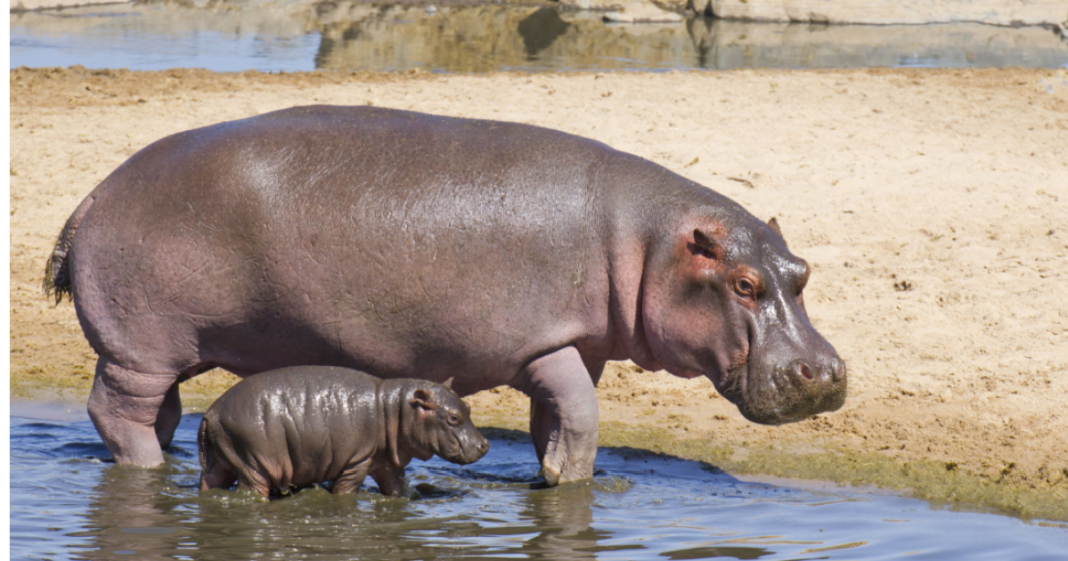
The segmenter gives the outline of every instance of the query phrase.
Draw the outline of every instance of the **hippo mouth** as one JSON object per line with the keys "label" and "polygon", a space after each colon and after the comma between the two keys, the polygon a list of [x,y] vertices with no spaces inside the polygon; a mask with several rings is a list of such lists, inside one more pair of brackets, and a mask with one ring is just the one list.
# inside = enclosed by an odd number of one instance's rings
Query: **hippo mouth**
{"label": "hippo mouth", "polygon": [[798,359],[781,366],[767,369],[754,368],[748,363],[731,368],[728,372],[727,385],[719,392],[735,405],[746,419],[759,424],[777,425],[800,421],[819,413],[837,410],[844,404],[846,393],[846,378],[844,374],[844,365],[835,364],[825,369],[814,369]]}
{"label": "hippo mouth", "polygon": [[437,455],[448,461],[461,465],[465,465],[476,462],[484,456],[488,450],[489,446],[488,440],[482,439],[468,441],[453,434],[448,446]]}

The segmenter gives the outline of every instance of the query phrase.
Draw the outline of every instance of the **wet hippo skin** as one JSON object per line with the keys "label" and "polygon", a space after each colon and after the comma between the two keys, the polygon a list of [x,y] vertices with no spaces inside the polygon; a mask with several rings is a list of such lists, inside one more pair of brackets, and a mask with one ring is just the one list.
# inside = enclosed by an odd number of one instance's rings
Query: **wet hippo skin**
{"label": "wet hippo skin", "polygon": [[378,107],[299,107],[176,134],[144,148],[112,173],[78,206],[61,233],[45,277],[57,297],[71,292],[84,333],[100,357],[87,409],[117,462],[157,466],[180,417],[179,383],[213,367],[244,376],[296,364],[354,367],[383,378],[416,377],[439,382],[451,377],[460,396],[506,384],[531,397],[531,433],[548,484],[590,477],[596,452],[598,409],[594,388],[607,360],[631,359],[641,367],[685,377],[706,376],[747,418],[760,423],[786,423],[840,407],[846,395],[846,365],[808,321],[802,295],[810,267],[789,251],[777,228],[757,219],[729,199],[643,159],[573,135],[527,125],[441,117]]}
{"label": "wet hippo skin", "polygon": [[332,494],[350,493],[358,489],[369,474],[384,495],[402,494],[404,486],[404,469],[414,457],[425,461],[436,455],[454,463],[469,464],[484,456],[490,445],[472,423],[469,408],[448,386],[415,379],[382,380],[356,370],[326,366],[307,366],[273,370],[250,378],[229,389],[207,410],[199,428],[198,441],[202,471],[200,489],[228,488],[236,482],[239,488],[254,491],[266,497],[273,489],[285,493],[291,489],[330,481]]}

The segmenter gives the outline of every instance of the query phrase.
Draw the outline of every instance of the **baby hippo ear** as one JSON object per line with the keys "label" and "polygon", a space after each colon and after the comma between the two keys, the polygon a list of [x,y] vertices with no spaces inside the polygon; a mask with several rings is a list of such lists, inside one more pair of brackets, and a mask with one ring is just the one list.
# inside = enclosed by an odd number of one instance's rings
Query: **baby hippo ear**
{"label": "baby hippo ear", "polygon": [[427,410],[434,410],[436,406],[429,393],[425,389],[419,388],[421,389],[416,389],[410,402],[413,407],[418,407]]}
{"label": "baby hippo ear", "polygon": [[449,377],[442,385],[445,387],[451,390],[452,388],[452,383],[454,379],[454,377]]}

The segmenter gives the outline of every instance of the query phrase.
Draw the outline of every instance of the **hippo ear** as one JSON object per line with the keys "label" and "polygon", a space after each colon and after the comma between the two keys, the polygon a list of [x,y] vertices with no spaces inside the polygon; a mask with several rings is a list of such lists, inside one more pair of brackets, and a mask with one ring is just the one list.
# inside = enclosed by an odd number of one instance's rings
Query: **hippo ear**
{"label": "hippo ear", "polygon": [[701,250],[706,253],[714,256],[716,253],[716,242],[710,235],[699,229],[694,229],[694,245]]}
{"label": "hippo ear", "polygon": [[[776,217],[772,217],[767,223],[770,229],[781,237],[783,237],[781,230],[777,221]],[[783,238],[784,244],[786,239]]]}
{"label": "hippo ear", "polygon": [[452,383],[454,379],[454,377],[449,377],[442,385],[447,388],[452,389]]}
{"label": "hippo ear", "polygon": [[427,410],[434,410],[436,406],[429,393],[429,392],[421,388],[415,390],[413,393],[413,397],[410,401],[410,404],[414,407],[418,407]]}

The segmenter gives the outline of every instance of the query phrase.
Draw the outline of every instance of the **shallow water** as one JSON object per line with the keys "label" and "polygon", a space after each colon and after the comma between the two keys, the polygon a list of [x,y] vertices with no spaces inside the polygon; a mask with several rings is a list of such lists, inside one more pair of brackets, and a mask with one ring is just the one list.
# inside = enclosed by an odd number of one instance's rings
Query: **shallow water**
{"label": "shallow water", "polygon": [[561,11],[550,7],[485,4],[461,6],[396,5],[341,1],[312,4],[282,0],[258,0],[238,4],[220,3],[225,9],[190,8],[174,3],[123,4],[11,15],[10,67],[72,66],[153,70],[177,67],[198,67],[217,71],[396,70],[419,69],[440,72],[486,72],[500,70],[645,70],[763,68],[926,67],[1020,67],[1053,68],[1068,66],[1068,44],[1050,29],[1039,27],[1008,28],[976,24],[909,26],[816,25],[737,22],[697,18],[669,24],[614,24],[604,22],[600,13]]}
{"label": "shallow water", "polygon": [[1068,524],[1027,522],[993,514],[952,512],[915,499],[843,489],[820,490],[787,484],[772,485],[742,481],[707,464],[664,457],[626,448],[601,449],[597,461],[598,471],[592,483],[540,489],[532,447],[523,433],[490,430],[491,450],[479,463],[461,467],[436,459],[409,465],[410,497],[388,499],[374,493],[370,481],[358,494],[336,498],[318,487],[267,502],[247,494],[217,490],[199,494],[195,431],[201,415],[186,415],[177,431],[176,443],[164,468],[147,470],[114,465],[84,414],[23,403],[14,407],[11,422],[11,555],[13,559],[419,559],[442,558],[483,559],[887,559],[1062,560],[1068,548]]}

